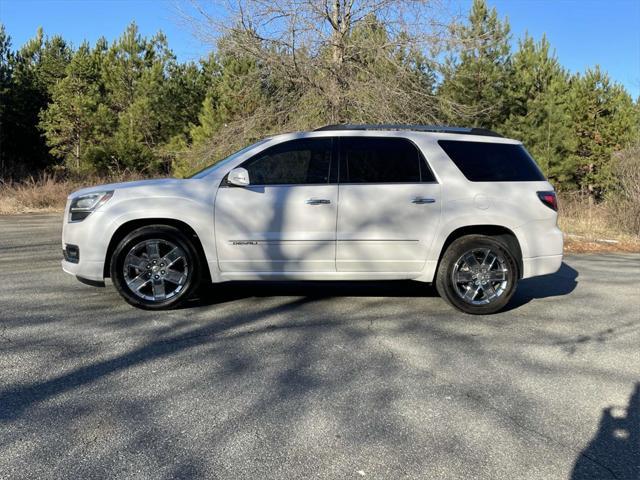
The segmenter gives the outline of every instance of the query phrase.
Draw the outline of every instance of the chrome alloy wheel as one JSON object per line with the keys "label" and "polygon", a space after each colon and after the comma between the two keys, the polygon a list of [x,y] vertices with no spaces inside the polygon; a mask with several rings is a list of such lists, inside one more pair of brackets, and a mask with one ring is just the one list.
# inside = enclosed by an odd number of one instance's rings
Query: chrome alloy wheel
{"label": "chrome alloy wheel", "polygon": [[148,239],[138,243],[129,251],[124,260],[123,270],[125,281],[128,287],[137,297],[149,301],[157,302],[166,300],[176,296],[184,287],[189,277],[189,266],[187,262],[187,254],[181,247],[165,239]]}
{"label": "chrome alloy wheel", "polygon": [[502,254],[488,248],[477,248],[464,253],[456,262],[452,271],[452,283],[457,294],[466,302],[473,305],[485,305],[493,302],[505,292],[508,286],[508,262]]}

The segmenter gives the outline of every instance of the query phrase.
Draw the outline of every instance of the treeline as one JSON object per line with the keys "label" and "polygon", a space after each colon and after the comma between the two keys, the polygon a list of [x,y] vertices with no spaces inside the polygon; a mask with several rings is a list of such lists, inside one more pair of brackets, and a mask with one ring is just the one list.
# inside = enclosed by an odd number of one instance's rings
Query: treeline
{"label": "treeline", "polygon": [[410,29],[399,31],[380,19],[386,17],[373,8],[358,18],[337,8],[323,17],[331,32],[324,43],[308,32],[301,46],[272,42],[249,22],[228,29],[219,38],[214,54],[198,62],[178,63],[163,33],[145,39],[133,23],[113,44],[104,39],[74,47],[59,36],[45,37],[42,31],[18,50],[13,50],[6,30],[0,26],[0,176],[17,179],[48,169],[74,174],[132,171],[144,173],[184,175],[262,136],[288,130],[308,129],[332,122],[373,123],[434,123],[485,127],[522,140],[558,189],[583,191],[597,199],[618,188],[616,160],[629,155],[613,155],[639,142],[640,105],[623,88],[597,67],[575,75],[563,68],[548,41],[525,36],[513,52],[509,24],[482,0],[476,0],[466,22],[452,23],[428,49]]}
{"label": "treeline", "polygon": [[167,172],[170,166],[170,144],[175,137],[188,134],[190,127],[197,122],[203,99],[215,75],[209,68],[214,68],[215,61],[199,64],[177,62],[162,33],[149,39],[141,37],[135,24],[131,24],[120,38],[111,45],[102,38],[94,46],[84,43],[75,49],[59,36],[45,38],[40,28],[36,36],[16,52],[11,51],[9,39],[3,26],[0,31],[0,90],[2,94],[1,165],[3,177],[19,177],[35,173],[40,169],[55,167],[77,172],[106,172],[125,169],[149,173]]}

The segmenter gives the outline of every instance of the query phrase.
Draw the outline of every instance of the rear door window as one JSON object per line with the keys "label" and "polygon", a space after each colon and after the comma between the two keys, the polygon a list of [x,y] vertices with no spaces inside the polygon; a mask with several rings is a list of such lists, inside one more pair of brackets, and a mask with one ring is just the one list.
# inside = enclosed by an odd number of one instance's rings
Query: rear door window
{"label": "rear door window", "polygon": [[409,140],[401,138],[367,137],[340,137],[340,183],[408,183],[433,182],[435,179],[418,148]]}
{"label": "rear door window", "polygon": [[529,181],[542,181],[546,180],[532,157],[522,145],[466,141],[441,140],[437,142],[467,179],[473,182],[506,182]]}

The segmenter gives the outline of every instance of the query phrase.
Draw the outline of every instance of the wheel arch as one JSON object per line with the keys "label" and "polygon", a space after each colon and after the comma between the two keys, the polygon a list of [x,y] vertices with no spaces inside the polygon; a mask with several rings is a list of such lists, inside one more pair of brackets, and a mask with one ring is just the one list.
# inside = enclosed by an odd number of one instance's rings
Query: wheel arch
{"label": "wheel arch", "polygon": [[104,265],[103,274],[105,278],[110,277],[110,265],[112,256],[119,242],[133,231],[139,228],[152,225],[162,225],[171,226],[178,229],[192,241],[200,259],[202,267],[202,271],[206,278],[210,280],[210,271],[205,252],[201,241],[195,230],[187,223],[180,220],[169,218],[156,217],[154,218],[146,218],[130,220],[119,226],[112,235],[107,248]]}
{"label": "wheel arch", "polygon": [[477,225],[469,225],[457,228],[449,234],[441,247],[437,263],[436,272],[440,265],[441,260],[449,245],[459,238],[465,236],[474,234],[479,235],[483,235],[495,238],[501,241],[508,247],[510,252],[514,255],[518,267],[517,278],[522,278],[523,272],[523,259],[522,248],[516,234],[510,229],[501,225],[487,224],[481,224]]}

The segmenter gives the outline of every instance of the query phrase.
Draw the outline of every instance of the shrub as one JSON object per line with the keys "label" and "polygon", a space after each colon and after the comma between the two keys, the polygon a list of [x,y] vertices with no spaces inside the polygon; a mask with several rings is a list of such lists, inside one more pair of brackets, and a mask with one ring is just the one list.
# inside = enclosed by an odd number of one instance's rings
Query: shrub
{"label": "shrub", "polygon": [[608,203],[611,204],[611,219],[621,231],[635,235],[640,235],[640,143],[617,153],[614,157],[613,170],[617,183],[616,187],[608,199]]}

